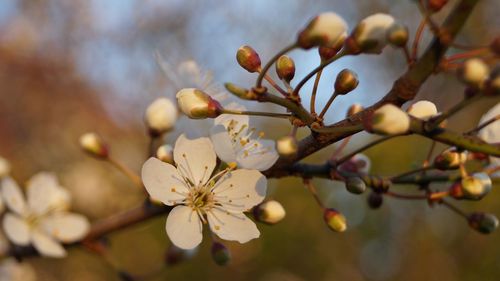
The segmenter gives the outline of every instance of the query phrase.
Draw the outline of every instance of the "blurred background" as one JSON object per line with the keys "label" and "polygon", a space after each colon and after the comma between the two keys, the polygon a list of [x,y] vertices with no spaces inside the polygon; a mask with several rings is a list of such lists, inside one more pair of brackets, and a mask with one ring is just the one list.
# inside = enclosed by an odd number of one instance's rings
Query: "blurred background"
{"label": "blurred background", "polygon": [[[108,164],[89,158],[80,151],[77,140],[80,135],[89,131],[96,131],[110,143],[113,155],[137,172],[146,158],[148,140],[142,119],[145,107],[157,97],[175,98],[176,87],[159,67],[158,56],[173,68],[186,59],[195,59],[203,69],[212,71],[215,83],[232,82],[248,87],[256,79],[236,64],[235,55],[238,46],[249,44],[257,50],[264,62],[295,39],[297,33],[313,16],[324,11],[335,11],[345,18],[352,29],[361,18],[377,12],[389,13],[408,26],[412,36],[421,18],[414,1],[387,0],[357,1],[308,0],[268,1],[96,0],[91,1],[23,0],[1,0],[0,5],[0,155],[12,162],[12,176],[22,183],[37,171],[54,171],[73,195],[73,208],[94,220],[140,205],[144,199],[142,193]],[[348,220],[348,231],[342,234],[331,232],[324,224],[321,211],[298,179],[270,180],[269,196],[281,202],[287,210],[286,220],[275,226],[259,225],[262,237],[247,244],[225,243],[232,250],[233,260],[228,267],[219,267],[210,258],[208,238],[191,260],[175,265],[165,265],[164,256],[169,244],[164,228],[165,217],[160,217],[110,235],[111,252],[119,267],[147,280],[494,280],[500,276],[500,233],[484,236],[470,229],[462,218],[442,207],[430,208],[425,202],[386,200],[380,210],[370,210],[366,205],[366,196],[348,194],[341,184],[320,180],[314,180],[327,205],[343,212]],[[324,104],[329,97],[336,74],[345,67],[359,73],[360,85],[352,94],[338,98],[327,116],[327,123],[342,119],[348,106],[355,102],[367,106],[381,98],[406,67],[403,54],[388,47],[381,56],[364,56],[342,59],[324,73],[320,87],[318,104]],[[80,248],[70,250],[69,258],[61,260],[33,258],[27,260],[34,268],[39,280],[120,280],[112,268],[98,256]],[[430,145],[429,141],[419,137],[405,137],[396,139],[370,149],[366,154],[372,159],[372,174],[391,175],[416,167],[423,161]],[[481,0],[456,42],[477,46],[486,44],[500,32],[500,1]],[[462,98],[463,87],[454,76],[444,74],[430,78],[416,98],[432,100],[440,110],[446,110]],[[483,113],[499,101],[488,99],[475,104],[450,120],[449,127],[455,130],[467,130],[474,127]],[[181,118],[175,130],[165,140],[171,144],[182,132],[192,137],[206,135],[212,121],[198,121]],[[292,51],[297,67],[296,82],[320,62],[317,51]],[[285,121],[256,118],[252,121],[272,139],[285,135],[291,129]],[[487,211],[500,215],[499,191],[495,190],[479,203],[459,202],[465,209]],[[368,134],[356,134],[346,152],[372,139]],[[334,146],[306,159],[311,162],[323,162]],[[258,105],[261,110],[279,110],[274,106]],[[441,20],[450,9],[445,9],[435,16]],[[307,93],[313,86],[309,82],[302,92]],[[422,46],[429,41],[430,35],[425,33]],[[404,191],[416,189],[410,186],[397,187]]]}

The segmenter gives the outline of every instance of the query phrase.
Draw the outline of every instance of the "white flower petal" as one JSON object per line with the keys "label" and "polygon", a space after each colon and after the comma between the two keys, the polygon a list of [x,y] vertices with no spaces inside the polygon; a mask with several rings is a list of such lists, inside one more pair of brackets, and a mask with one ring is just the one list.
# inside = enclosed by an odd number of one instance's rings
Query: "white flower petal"
{"label": "white flower petal", "polygon": [[216,184],[214,190],[216,200],[223,205],[225,209],[241,211],[245,211],[262,202],[265,197],[267,189],[267,180],[259,171],[239,169],[229,173]]}
{"label": "white flower petal", "polygon": [[30,241],[30,232],[28,224],[21,218],[11,213],[7,213],[3,219],[3,229],[8,239],[17,245],[24,246],[29,245]]}
{"label": "white flower petal", "polygon": [[90,228],[90,224],[88,220],[85,216],[77,214],[69,213],[59,213],[44,218],[40,223],[46,233],[48,233],[55,238],[60,241],[64,243],[71,243],[79,240],[83,238],[88,232]]}
{"label": "white flower petal", "polygon": [[[478,136],[485,141],[489,143],[500,143],[500,121],[498,120],[488,125],[479,131]],[[482,116],[479,122],[479,125],[484,123],[491,119],[500,114],[500,103],[498,103]],[[492,167],[500,166],[500,157],[494,157],[490,156],[490,162]],[[492,175],[494,177],[500,177],[500,172],[497,172]]]}
{"label": "white flower petal", "polygon": [[2,180],[2,194],[4,201],[9,209],[20,215],[24,215],[27,209],[26,202],[23,195],[21,190],[15,181],[11,177],[7,177]]}
{"label": "white flower petal", "polygon": [[254,222],[246,217],[243,213],[233,213],[213,208],[207,215],[208,220],[211,230],[221,238],[226,240],[237,241],[241,243],[245,243],[251,240],[260,236],[260,233],[256,226]]}
{"label": "white flower petal", "polygon": [[181,205],[174,208],[170,213],[167,219],[166,226],[167,235],[174,245],[182,249],[192,249],[201,243],[202,239],[202,225],[201,221],[198,216],[198,214],[189,207]]}
{"label": "white flower petal", "polygon": [[185,176],[191,180],[193,184],[203,184],[207,182],[216,165],[216,155],[210,139],[205,137],[192,140],[186,138],[185,135],[181,135],[177,140],[174,149],[174,160],[177,165],[177,169]]}
{"label": "white flower petal", "polygon": [[211,128],[210,134],[210,138],[213,144],[215,151],[217,155],[222,161],[227,163],[232,162],[236,162],[236,155],[234,147],[231,141],[231,139],[225,126],[221,125],[217,125]]}
{"label": "white flower petal", "polygon": [[52,173],[42,172],[33,176],[29,181],[27,187],[27,193],[28,205],[31,211],[39,215],[43,214],[50,210],[57,209],[68,209],[70,202],[70,196],[68,192],[58,184],[57,177]]}
{"label": "white flower petal", "polygon": [[32,240],[34,248],[38,251],[40,255],[50,257],[57,258],[61,258],[66,256],[66,251],[61,244],[51,237],[45,234],[41,230],[34,229],[32,232]]}
{"label": "white flower petal", "polygon": [[142,178],[145,188],[153,199],[160,201],[167,205],[171,206],[183,200],[186,196],[185,196],[189,191],[184,180],[175,167],[156,158],[151,157],[144,164],[142,168]]}
{"label": "white flower petal", "polygon": [[261,171],[264,171],[272,167],[279,157],[275,147],[275,142],[272,140],[254,140],[247,146],[250,147],[256,144],[266,152],[260,152],[254,153],[250,151],[247,155],[244,150],[240,151],[237,156],[237,161],[238,165],[242,168],[249,169],[253,169]]}

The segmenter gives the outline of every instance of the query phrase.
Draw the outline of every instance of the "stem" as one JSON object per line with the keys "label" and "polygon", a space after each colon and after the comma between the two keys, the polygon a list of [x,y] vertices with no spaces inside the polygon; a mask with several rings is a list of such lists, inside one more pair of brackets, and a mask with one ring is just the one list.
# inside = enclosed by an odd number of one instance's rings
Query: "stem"
{"label": "stem", "polygon": [[445,200],[443,200],[442,199],[441,204],[445,206],[454,212],[468,220],[468,214],[464,211],[460,209],[454,205]]}
{"label": "stem", "polygon": [[431,119],[426,125],[428,129],[432,129],[437,127],[440,123],[449,118],[467,106],[480,99],[482,96],[481,94],[477,94],[472,97],[461,101],[447,111],[443,113],[435,118]]}
{"label": "stem", "polygon": [[434,167],[432,166],[426,166],[422,167],[408,171],[398,175],[391,177],[391,180],[399,179],[413,174],[430,170],[434,169]]}
{"label": "stem", "polygon": [[[279,92],[285,97],[289,96],[288,95],[287,91],[286,91],[283,89],[278,85],[276,83],[269,75],[265,74],[264,76],[265,80],[269,82],[269,84]],[[259,72],[260,74],[260,71]]]}
{"label": "stem", "polygon": [[338,96],[338,93],[334,92],[331,96],[327,103],[321,112],[319,116],[319,118],[323,118],[323,116],[324,116],[331,105],[336,97]]}
{"label": "stem", "polygon": [[316,75],[310,102],[310,110],[311,114],[314,114],[315,112],[315,103],[317,91],[320,79],[321,79],[322,71],[321,69]]}
{"label": "stem", "polygon": [[347,161],[355,155],[369,148],[378,144],[386,141],[395,137],[397,136],[385,136],[369,143],[344,156],[336,161],[337,166],[338,165],[343,163]]}
{"label": "stem", "polygon": [[137,186],[142,189],[144,189],[143,186],[141,178],[131,170],[123,164],[114,158],[110,156],[107,159],[109,163],[110,163],[115,167],[127,177]]}
{"label": "stem", "polygon": [[350,141],[352,137],[353,136],[348,136],[350,137],[345,138],[339,146],[334,152],[330,158],[331,160],[335,160],[345,148]]}
{"label": "stem", "polygon": [[315,187],[309,179],[304,179],[304,184],[309,191],[310,191],[318,205],[322,208],[325,209],[325,207],[319,197],[317,193],[317,191]]}
{"label": "stem", "polygon": [[266,112],[244,111],[233,110],[229,109],[223,109],[222,114],[244,115],[261,116],[271,117],[282,118],[289,118],[293,115],[289,114],[276,113]]}
{"label": "stem", "polygon": [[462,59],[466,59],[472,57],[478,56],[489,51],[489,48],[485,47],[486,48],[480,48],[457,54],[452,55],[448,57],[447,58],[448,61],[452,61]]}
{"label": "stem", "polygon": [[397,193],[390,191],[388,191],[383,194],[399,199],[418,200],[427,200],[428,198],[429,197],[425,194],[403,194]]}
{"label": "stem", "polygon": [[421,38],[424,28],[427,22],[426,23],[426,18],[422,18],[417,29],[413,43],[412,48],[412,56],[411,54],[412,60],[417,60],[418,56],[418,48],[419,42]]}
{"label": "stem", "polygon": [[327,127],[315,128],[311,128],[314,132],[323,134],[327,134],[346,133],[354,133],[360,131],[364,128],[362,124],[356,124],[358,125],[353,125],[342,127]]}
{"label": "stem", "polygon": [[259,101],[262,102],[268,102],[276,104],[286,108],[295,115],[307,125],[309,125],[316,121],[315,120],[304,107],[288,99],[282,98],[268,93],[264,93],[263,95],[259,97]]}
{"label": "stem", "polygon": [[256,88],[258,88],[262,87],[262,79],[263,81],[265,75],[274,62],[278,60],[278,58],[292,50],[296,48],[297,47],[297,43],[293,43],[292,45],[286,47],[275,55],[264,67],[259,73],[259,75],[256,81]]}
{"label": "stem", "polygon": [[413,60],[410,54],[410,53],[409,49],[407,45],[406,44],[403,48],[403,52],[408,65],[410,66],[413,62]]}
{"label": "stem", "polygon": [[465,133],[467,135],[473,135],[477,134],[480,130],[497,121],[500,120],[500,114],[490,119],[485,122],[484,122],[475,128]]}

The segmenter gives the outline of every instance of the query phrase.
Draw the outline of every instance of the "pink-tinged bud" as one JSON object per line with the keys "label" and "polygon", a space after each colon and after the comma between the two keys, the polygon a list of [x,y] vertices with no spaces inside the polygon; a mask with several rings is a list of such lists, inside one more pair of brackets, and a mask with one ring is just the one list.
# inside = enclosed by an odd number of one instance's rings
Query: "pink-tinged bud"
{"label": "pink-tinged bud", "polygon": [[100,136],[95,133],[84,133],[79,139],[80,146],[84,151],[93,156],[99,158],[107,158],[109,155],[109,150],[108,146]]}
{"label": "pink-tinged bud", "polygon": [[334,85],[335,89],[335,93],[336,93],[340,95],[344,95],[352,91],[358,86],[359,82],[357,75],[352,71],[348,69],[344,69],[337,75],[336,80]]}
{"label": "pink-tinged bud", "polygon": [[440,11],[448,2],[448,0],[427,0],[426,6],[428,10],[435,13],[436,12]]}
{"label": "pink-tinged bud", "polygon": [[179,106],[182,112],[190,118],[195,119],[214,118],[218,116],[222,113],[223,109],[219,102],[210,97],[209,95],[200,90],[193,88],[186,88],[179,91],[176,95]]}
{"label": "pink-tinged bud", "polygon": [[276,142],[276,148],[278,152],[281,156],[287,157],[291,157],[295,155],[297,153],[298,149],[298,144],[296,138],[291,136],[280,137]]}
{"label": "pink-tinged bud", "polygon": [[431,102],[426,100],[422,100],[414,103],[407,109],[407,113],[411,116],[426,121],[438,114],[438,112],[435,104]]}
{"label": "pink-tinged bud", "polygon": [[387,34],[387,39],[389,43],[395,47],[401,48],[405,47],[408,41],[409,37],[409,35],[408,28],[401,24],[395,23],[388,29]]}
{"label": "pink-tinged bud", "polygon": [[156,157],[160,160],[166,163],[172,164],[173,166],[174,162],[173,155],[173,150],[172,146],[168,144],[165,144],[157,148],[156,155]]}
{"label": "pink-tinged bud", "polygon": [[295,72],[295,64],[293,60],[289,57],[285,55],[279,57],[276,63],[276,72],[279,78],[289,82],[294,78]]}
{"label": "pink-tinged bud", "polygon": [[372,209],[377,209],[381,207],[383,203],[383,195],[379,193],[373,192],[371,192],[367,200],[368,206]]}
{"label": "pink-tinged bud", "polygon": [[347,228],[346,219],[344,215],[336,210],[332,208],[328,208],[324,210],[324,220],[328,227],[332,230],[336,232],[344,232]]}
{"label": "pink-tinged bud", "polygon": [[246,70],[251,73],[257,72],[260,70],[261,66],[261,62],[260,58],[258,54],[252,47],[245,45],[239,48],[236,55],[236,58],[240,66]]}
{"label": "pink-tinged bud", "polygon": [[462,180],[453,184],[450,188],[450,195],[457,199],[476,200],[480,200],[490,192],[492,187],[492,182],[489,176],[485,173],[476,173],[472,175],[462,178]]}
{"label": "pink-tinged bud", "polygon": [[278,223],[284,219],[286,215],[286,212],[282,205],[277,201],[273,200],[269,200],[258,205],[253,209],[253,214],[256,220],[264,223],[273,225]]}
{"label": "pink-tinged bud", "polygon": [[465,163],[467,159],[467,153],[462,151],[460,152],[455,148],[449,148],[444,151],[434,158],[433,166],[440,170],[450,170],[459,168],[460,165]]}
{"label": "pink-tinged bud", "polygon": [[391,28],[395,21],[393,17],[386,14],[379,13],[367,17],[360,22],[348,38],[346,43],[349,53],[356,54],[362,53],[377,54],[381,53],[383,49],[387,44],[387,31]]}
{"label": "pink-tinged bud", "polygon": [[177,109],[173,102],[166,98],[157,98],[154,102],[150,104],[146,110],[145,114],[144,119],[149,131],[152,136],[158,136],[163,134],[173,128],[177,119]]}
{"label": "pink-tinged bud", "polygon": [[368,174],[370,170],[371,166],[371,161],[366,155],[359,153],[352,157],[348,160],[338,166],[338,170],[341,172],[355,174]]}
{"label": "pink-tinged bud", "polygon": [[376,110],[371,114],[365,117],[363,124],[366,131],[378,134],[385,135],[395,135],[404,134],[408,132],[410,128],[410,119],[407,113],[403,111],[398,107],[392,104],[385,104]]}
{"label": "pink-tinged bud", "polygon": [[495,231],[498,227],[499,223],[498,218],[494,215],[489,213],[475,212],[471,214],[470,214],[468,218],[469,226],[479,232],[485,234],[489,234]]}
{"label": "pink-tinged bud", "polygon": [[229,263],[231,259],[231,255],[229,250],[226,246],[221,243],[217,242],[213,242],[211,249],[212,258],[216,264],[220,266],[224,266],[228,264]]}
{"label": "pink-tinged bud", "polygon": [[347,35],[347,23],[338,14],[331,12],[326,12],[317,16],[311,20],[304,30],[301,31],[298,36],[298,43],[301,48],[307,49],[318,46],[333,48],[337,48],[342,45]]}
{"label": "pink-tinged bud", "polygon": [[351,105],[348,110],[346,116],[347,117],[353,116],[354,115],[364,110],[363,106],[359,104],[355,103],[356,104]]}
{"label": "pink-tinged bud", "polygon": [[461,79],[466,83],[471,86],[475,88],[481,88],[487,80],[489,78],[490,70],[487,64],[482,60],[477,58],[473,58],[465,61],[462,66],[458,71]]}

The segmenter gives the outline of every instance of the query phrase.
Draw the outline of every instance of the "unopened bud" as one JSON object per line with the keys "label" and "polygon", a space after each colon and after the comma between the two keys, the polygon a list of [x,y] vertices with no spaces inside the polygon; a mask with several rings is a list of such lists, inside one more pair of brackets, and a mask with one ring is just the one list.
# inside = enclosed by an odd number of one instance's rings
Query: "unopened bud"
{"label": "unopened bud", "polygon": [[295,64],[293,60],[289,57],[285,55],[279,57],[276,63],[276,72],[279,78],[289,82],[294,78],[295,72]]}
{"label": "unopened bud", "polygon": [[11,166],[9,162],[4,158],[2,157],[0,157],[0,179],[9,175],[11,170]]}
{"label": "unopened bud", "polygon": [[324,61],[328,60],[332,58],[339,52],[343,45],[344,44],[339,44],[338,46],[332,47],[320,47],[318,48],[318,52],[322,61]]}
{"label": "unopened bud", "polygon": [[294,156],[297,153],[298,149],[298,144],[296,138],[291,136],[286,136],[279,138],[276,142],[276,147],[278,152],[281,156],[288,157]]}
{"label": "unopened bud", "polygon": [[437,156],[435,157],[433,165],[436,168],[440,170],[449,170],[456,169],[462,164],[466,162],[467,158],[467,153],[465,152],[460,152],[455,148],[449,148]]}
{"label": "unopened bud", "polygon": [[401,24],[395,23],[388,29],[387,34],[387,39],[389,43],[396,47],[402,48],[405,47],[408,41],[409,35],[408,28],[405,26]]}
{"label": "unopened bud", "polygon": [[385,135],[395,135],[404,134],[408,132],[410,128],[410,119],[407,113],[403,111],[398,107],[392,104],[385,104],[376,110],[370,115],[366,117],[363,121],[364,128],[369,132]]}
{"label": "unopened bud", "polygon": [[179,106],[182,112],[190,118],[195,119],[214,118],[218,116],[222,113],[223,108],[220,103],[212,98],[207,94],[200,90],[193,88],[186,88],[180,90],[176,95]]}
{"label": "unopened bud", "polygon": [[253,96],[250,91],[242,87],[240,87],[232,83],[225,83],[224,85],[227,90],[232,94],[238,97],[239,98],[249,100],[254,99]]}
{"label": "unopened bud", "polygon": [[298,39],[298,43],[301,48],[308,49],[317,46],[321,46],[333,48],[338,48],[338,46],[343,44],[347,34],[347,24],[342,17],[332,12],[326,12],[317,16],[310,21],[304,30],[299,33]]}
{"label": "unopened bud", "polygon": [[448,0],[427,0],[427,9],[431,11],[432,12],[437,12],[439,11],[447,4]]}
{"label": "unopened bud", "polygon": [[352,91],[358,86],[359,82],[357,75],[352,71],[348,69],[344,69],[337,75],[336,80],[334,85],[335,89],[335,93],[336,93],[340,95],[344,95]]}
{"label": "unopened bud", "polygon": [[253,214],[256,220],[264,223],[271,224],[275,224],[281,221],[286,216],[286,212],[282,205],[277,201],[273,200],[269,200],[260,204],[253,209]]}
{"label": "unopened bud", "polygon": [[372,209],[377,209],[381,207],[383,203],[383,195],[375,192],[371,192],[367,200],[368,206]]}
{"label": "unopened bud", "polygon": [[156,157],[160,160],[166,163],[172,164],[173,165],[174,164],[173,153],[173,148],[169,144],[166,144],[159,146],[156,152]]}
{"label": "unopened bud", "polygon": [[422,100],[417,102],[413,104],[407,109],[407,113],[411,116],[426,121],[437,114],[438,114],[438,112],[435,104],[431,102],[426,100]]}
{"label": "unopened bud", "polygon": [[155,136],[159,136],[173,128],[177,119],[177,109],[173,102],[166,98],[157,98],[154,102],[150,104],[146,110],[144,119],[147,126],[151,135]]}
{"label": "unopened bud", "polygon": [[348,109],[346,117],[349,117],[354,115],[360,112],[364,109],[362,105],[356,103],[352,105]]}
{"label": "unopened bud", "polygon": [[357,194],[362,194],[366,189],[366,185],[364,181],[359,177],[355,176],[351,177],[348,177],[345,183],[346,187],[346,188],[350,193]]}
{"label": "unopened bud", "polygon": [[485,234],[489,234],[496,230],[498,227],[499,223],[498,219],[495,215],[488,213],[477,212],[470,214],[468,220],[470,227],[471,227],[481,233]]}
{"label": "unopened bud", "polygon": [[240,66],[246,70],[251,73],[257,72],[260,70],[261,66],[261,62],[260,58],[258,54],[252,47],[245,45],[239,48],[236,55],[236,58]]}
{"label": "unopened bud", "polygon": [[212,258],[217,265],[224,266],[228,264],[230,262],[231,258],[230,252],[227,248],[226,246],[221,243],[217,242],[213,242],[211,249]]}
{"label": "unopened bud", "polygon": [[79,138],[79,142],[82,149],[86,152],[93,156],[100,158],[107,158],[109,154],[109,150],[107,145],[101,137],[95,133],[85,133]]}
{"label": "unopened bud", "polygon": [[367,17],[360,22],[356,27],[347,40],[347,47],[350,53],[356,54],[363,53],[379,54],[387,44],[387,33],[390,27],[391,28],[395,21],[393,17],[387,14],[378,13]]}
{"label": "unopened bud", "polygon": [[368,174],[370,170],[371,166],[371,161],[366,155],[359,153],[352,157],[348,160],[338,166],[338,170],[345,173],[358,174]]}
{"label": "unopened bud", "polygon": [[489,176],[485,173],[481,172],[482,173],[476,173],[470,176],[466,177],[461,180],[461,184],[463,192],[464,197],[467,199],[476,200],[480,200],[490,192],[492,187],[492,182]]}
{"label": "unopened bud", "polygon": [[190,259],[194,256],[195,256],[198,251],[198,247],[196,247],[192,249],[186,250],[179,248],[175,245],[171,244],[168,248],[165,254],[165,263],[168,265],[174,265]]}
{"label": "unopened bud", "polygon": [[324,210],[324,220],[329,228],[334,231],[337,232],[344,232],[347,228],[346,219],[344,215],[336,210],[332,208],[328,208]]}
{"label": "unopened bud", "polygon": [[490,71],[488,65],[482,60],[477,58],[473,58],[465,61],[459,71],[461,78],[463,81],[471,86],[478,88],[481,88],[486,80],[488,79]]}

